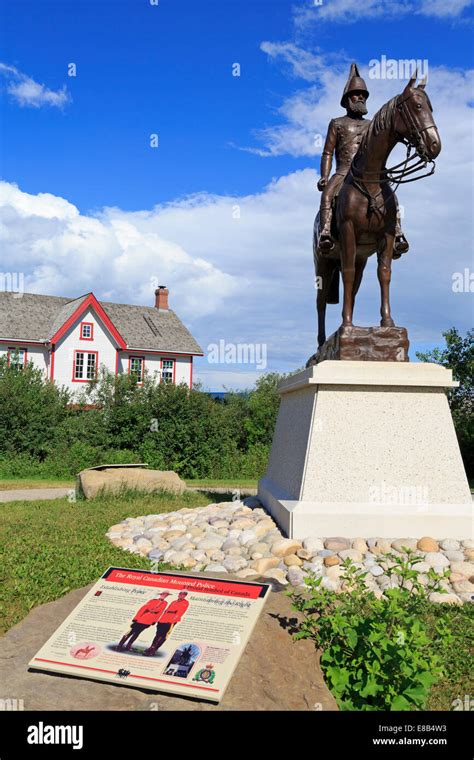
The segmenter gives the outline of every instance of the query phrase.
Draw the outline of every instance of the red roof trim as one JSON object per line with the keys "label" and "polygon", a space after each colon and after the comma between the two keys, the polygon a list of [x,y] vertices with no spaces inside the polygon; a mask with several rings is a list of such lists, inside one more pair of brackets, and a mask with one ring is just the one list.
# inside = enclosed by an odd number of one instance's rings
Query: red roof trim
{"label": "red roof trim", "polygon": [[87,297],[55,334],[51,339],[50,343],[57,343],[67,331],[77,320],[84,312],[87,308],[92,307],[96,312],[120,347],[126,349],[126,343],[100,304],[91,292]]}

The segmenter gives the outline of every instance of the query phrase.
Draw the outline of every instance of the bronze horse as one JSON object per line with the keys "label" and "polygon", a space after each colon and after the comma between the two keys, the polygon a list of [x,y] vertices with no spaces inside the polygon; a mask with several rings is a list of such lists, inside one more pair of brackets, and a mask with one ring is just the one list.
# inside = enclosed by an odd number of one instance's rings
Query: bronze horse
{"label": "bronze horse", "polygon": [[[319,227],[319,212],[314,225],[313,246],[317,286],[318,336],[318,348],[326,341],[325,325],[326,305],[339,303],[339,275],[342,271],[343,289],[342,326],[352,326],[354,305],[368,257],[377,252],[378,265],[377,274],[381,289],[381,327],[394,327],[390,309],[389,290],[397,208],[395,194],[391,186],[415,180],[434,172],[434,160],[442,149],[437,127],[433,119],[431,103],[424,90],[426,81],[416,86],[416,72],[401,94],[388,101],[375,115],[358,150],[336,200],[333,235],[336,244],[329,254],[322,254],[318,249]],[[402,141],[408,148],[407,159],[389,170],[384,166],[395,145]],[[409,175],[427,167],[430,162],[433,166],[430,172],[407,179]],[[417,153],[410,157],[413,147]]]}

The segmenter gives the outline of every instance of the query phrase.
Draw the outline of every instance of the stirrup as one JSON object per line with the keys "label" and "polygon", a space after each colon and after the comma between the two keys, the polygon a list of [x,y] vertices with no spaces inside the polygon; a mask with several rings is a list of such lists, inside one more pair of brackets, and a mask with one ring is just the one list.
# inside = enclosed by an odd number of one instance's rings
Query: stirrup
{"label": "stirrup", "polygon": [[334,248],[334,242],[331,236],[327,234],[320,236],[318,246],[323,253],[331,252]]}
{"label": "stirrup", "polygon": [[393,250],[396,255],[397,253],[397,258],[398,258],[409,250],[409,244],[404,235],[400,234],[395,237],[394,248]]}

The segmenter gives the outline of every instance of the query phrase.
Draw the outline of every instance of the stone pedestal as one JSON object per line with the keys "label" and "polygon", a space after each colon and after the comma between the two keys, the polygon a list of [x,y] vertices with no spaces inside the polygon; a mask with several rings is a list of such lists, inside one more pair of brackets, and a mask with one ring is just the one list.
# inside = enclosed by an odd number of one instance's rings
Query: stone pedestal
{"label": "stone pedestal", "polygon": [[330,360],[370,361],[403,362],[408,362],[409,339],[406,328],[400,327],[372,327],[342,326],[330,336],[317,352],[309,360],[306,366],[308,367],[323,361]]}
{"label": "stone pedestal", "polygon": [[289,537],[303,538],[307,536],[382,537],[391,538],[431,536],[435,538],[472,538],[473,529],[472,501],[446,396],[445,389],[455,387],[451,371],[434,364],[360,361],[334,361],[328,360],[311,367],[283,381],[280,386],[281,402],[267,473],[259,483],[258,496]]}

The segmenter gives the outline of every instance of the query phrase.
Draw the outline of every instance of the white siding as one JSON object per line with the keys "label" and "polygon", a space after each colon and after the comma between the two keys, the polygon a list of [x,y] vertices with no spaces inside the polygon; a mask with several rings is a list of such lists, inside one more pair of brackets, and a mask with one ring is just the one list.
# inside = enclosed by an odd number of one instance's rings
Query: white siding
{"label": "white siding", "polygon": [[[116,358],[116,351],[115,342],[104,325],[92,309],[88,309],[74,323],[56,345],[54,367],[54,379],[57,384],[65,386],[74,392],[80,391],[86,386],[86,382],[72,382],[73,374],[74,356],[76,351],[89,352],[97,352],[97,367],[104,366],[115,374]],[[93,340],[83,340],[80,336],[80,326],[82,322],[88,322],[93,324]]]}
{"label": "white siding", "polygon": [[4,356],[8,354],[9,347],[13,347],[18,346],[18,348],[26,349],[27,353],[26,358],[27,362],[32,362],[35,367],[40,369],[45,372],[46,376],[48,375],[49,357],[48,349],[45,347],[40,345],[36,346],[30,345],[25,346],[12,341],[0,345],[0,356]]}
{"label": "white siding", "polygon": [[187,356],[175,356],[162,353],[153,354],[145,353],[140,353],[140,351],[127,351],[120,352],[119,367],[119,372],[127,374],[129,371],[129,360],[130,356],[142,356],[145,360],[145,370],[151,377],[155,377],[159,381],[162,364],[162,359],[173,359],[175,362],[175,372],[174,370],[175,382],[177,385],[184,383],[190,386],[191,376],[191,357]]}

